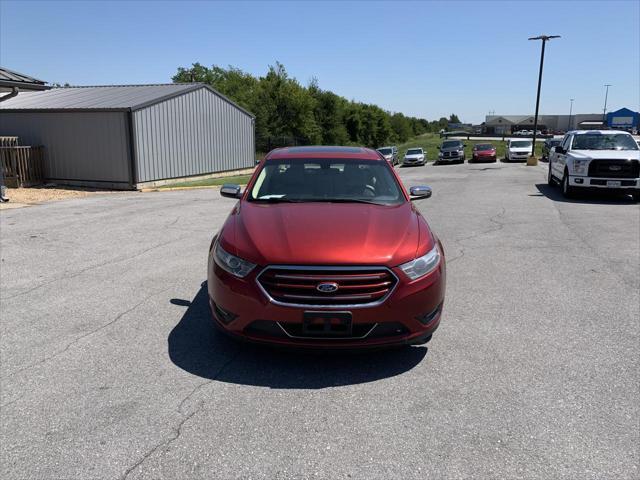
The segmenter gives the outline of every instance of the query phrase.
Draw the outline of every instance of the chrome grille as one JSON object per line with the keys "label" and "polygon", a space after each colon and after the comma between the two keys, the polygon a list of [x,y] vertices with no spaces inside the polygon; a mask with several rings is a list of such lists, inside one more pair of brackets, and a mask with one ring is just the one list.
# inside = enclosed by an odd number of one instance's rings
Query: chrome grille
{"label": "chrome grille", "polygon": [[[397,279],[391,271],[384,267],[325,267],[315,266],[309,267],[299,266],[271,266],[266,268],[257,276],[258,283],[267,296],[275,303],[286,305],[299,305],[313,307],[343,307],[347,306],[360,307],[378,304],[385,300],[397,283]],[[319,284],[333,284],[338,288],[331,292],[324,292],[317,289]]]}

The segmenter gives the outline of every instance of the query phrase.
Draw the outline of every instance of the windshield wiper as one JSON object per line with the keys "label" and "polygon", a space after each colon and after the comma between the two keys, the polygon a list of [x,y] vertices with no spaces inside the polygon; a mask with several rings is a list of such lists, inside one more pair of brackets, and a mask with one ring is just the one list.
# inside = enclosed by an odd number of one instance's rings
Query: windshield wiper
{"label": "windshield wiper", "polygon": [[366,200],[361,199],[339,198],[329,198],[325,199],[320,199],[315,201],[329,202],[334,203],[358,203],[378,205],[384,206],[389,204]]}
{"label": "windshield wiper", "polygon": [[261,198],[253,199],[252,201],[256,202],[273,203],[300,203],[304,202],[304,200],[296,199],[291,199],[283,197],[269,197],[265,198]]}

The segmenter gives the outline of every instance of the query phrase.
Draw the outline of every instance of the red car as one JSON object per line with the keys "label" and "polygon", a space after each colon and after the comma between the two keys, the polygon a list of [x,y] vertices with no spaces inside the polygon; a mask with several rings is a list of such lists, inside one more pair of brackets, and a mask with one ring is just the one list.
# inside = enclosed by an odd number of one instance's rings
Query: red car
{"label": "red car", "polygon": [[391,165],[377,151],[356,147],[292,147],[271,151],[259,165],[243,193],[238,185],[223,185],[221,195],[239,200],[210,246],[208,266],[208,293],[214,324],[230,336],[251,341],[289,346],[336,348],[374,347],[426,343],[439,325],[445,291],[445,261],[442,245],[411,200],[432,196],[430,187],[412,187],[408,194]]}
{"label": "red car", "polygon": [[487,161],[490,162],[497,162],[497,157],[496,148],[491,144],[475,144],[472,150],[472,161],[475,162]]}

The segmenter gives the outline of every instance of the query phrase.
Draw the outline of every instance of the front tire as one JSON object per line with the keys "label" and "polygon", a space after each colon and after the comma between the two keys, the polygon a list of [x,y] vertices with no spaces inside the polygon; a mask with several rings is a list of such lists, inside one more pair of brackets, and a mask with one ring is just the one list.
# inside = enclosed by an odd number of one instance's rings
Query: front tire
{"label": "front tire", "polygon": [[551,164],[549,164],[548,173],[548,185],[553,187],[556,186],[557,182],[556,182],[555,178],[552,173]]}
{"label": "front tire", "polygon": [[569,176],[567,171],[565,170],[562,181],[562,192],[564,197],[567,198],[573,198],[575,195],[575,188],[570,186],[569,183]]}

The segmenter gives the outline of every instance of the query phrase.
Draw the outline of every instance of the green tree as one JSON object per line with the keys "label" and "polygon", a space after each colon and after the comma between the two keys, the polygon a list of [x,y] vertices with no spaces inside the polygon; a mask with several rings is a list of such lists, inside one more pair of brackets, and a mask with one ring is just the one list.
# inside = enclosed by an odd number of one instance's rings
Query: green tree
{"label": "green tree", "polygon": [[437,127],[444,122],[444,129],[448,120],[444,117],[438,122],[430,122],[398,113],[392,114],[375,105],[350,101],[330,91],[322,90],[314,78],[306,88],[288,74],[280,62],[269,68],[265,76],[257,77],[232,66],[225,68],[214,65],[209,67],[194,62],[189,68],[179,67],[173,78],[173,82],[200,82],[209,85],[254,114],[256,135],[259,150],[270,148],[280,139],[290,142],[310,144],[353,144],[377,147],[394,142],[404,142],[414,135],[419,135],[427,131],[437,131]]}

